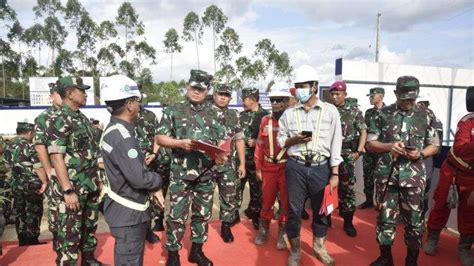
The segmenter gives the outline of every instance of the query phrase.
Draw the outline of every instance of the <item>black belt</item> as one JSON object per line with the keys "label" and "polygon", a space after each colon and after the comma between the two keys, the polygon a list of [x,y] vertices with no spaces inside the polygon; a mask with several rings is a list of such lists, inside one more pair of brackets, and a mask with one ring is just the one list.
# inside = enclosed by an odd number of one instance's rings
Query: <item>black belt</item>
{"label": "black belt", "polygon": [[328,163],[328,159],[323,160],[321,161],[307,160],[303,160],[300,158],[296,156],[290,156],[289,158],[299,164],[305,165],[306,167],[315,166],[320,166]]}

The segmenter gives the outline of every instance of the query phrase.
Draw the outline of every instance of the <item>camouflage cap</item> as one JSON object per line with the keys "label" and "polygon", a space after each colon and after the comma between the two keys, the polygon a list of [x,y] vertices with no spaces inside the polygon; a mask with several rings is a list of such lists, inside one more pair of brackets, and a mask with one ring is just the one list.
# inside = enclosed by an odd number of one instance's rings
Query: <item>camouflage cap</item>
{"label": "camouflage cap", "polygon": [[412,76],[402,76],[397,79],[396,88],[396,93],[399,99],[403,100],[406,99],[411,99],[413,100],[417,98],[419,90],[419,82],[417,78]]}
{"label": "camouflage cap", "polygon": [[190,75],[189,84],[190,86],[203,89],[203,90],[208,89],[213,78],[213,76],[206,72],[201,70],[196,70],[194,69],[190,71]]}
{"label": "camouflage cap", "polygon": [[83,90],[87,90],[91,87],[89,86],[84,84],[82,78],[78,77],[74,78],[71,76],[67,76],[59,79],[58,80],[56,84],[58,88],[58,90],[62,90],[73,87],[73,88],[77,88]]}
{"label": "camouflage cap", "polygon": [[26,122],[17,122],[17,129],[20,129],[33,131],[34,129],[34,124],[33,124]]}
{"label": "camouflage cap", "polygon": [[244,98],[251,96],[257,96],[258,98],[259,93],[258,89],[254,87],[246,87],[248,88],[243,88],[242,91],[242,99],[246,99]]}
{"label": "camouflage cap", "polygon": [[372,96],[378,93],[383,94],[384,96],[385,92],[384,88],[380,87],[373,87],[375,88],[371,88],[369,91],[369,95],[368,93],[367,96]]}
{"label": "camouflage cap", "polygon": [[352,106],[357,107],[358,105],[358,99],[356,98],[351,97],[347,97],[345,100],[346,105],[348,106]]}
{"label": "camouflage cap", "polygon": [[229,95],[230,97],[232,94],[232,87],[229,86],[224,84],[219,84],[215,87],[217,87],[215,91],[217,93],[225,93]]}

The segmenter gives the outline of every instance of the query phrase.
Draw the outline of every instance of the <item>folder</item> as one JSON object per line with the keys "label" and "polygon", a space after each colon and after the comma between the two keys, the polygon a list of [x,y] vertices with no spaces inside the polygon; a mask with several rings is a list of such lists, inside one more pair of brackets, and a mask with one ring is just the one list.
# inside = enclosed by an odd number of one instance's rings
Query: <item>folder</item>
{"label": "folder", "polygon": [[[192,140],[192,145],[193,145],[195,149],[200,150],[207,154],[207,155],[213,159],[214,159],[223,154],[229,153],[230,152],[224,148],[226,147],[222,148],[221,146],[225,146],[226,142],[224,142],[224,144],[220,146],[216,146],[199,140]],[[230,145],[231,144],[227,145],[230,146]]]}
{"label": "folder", "polygon": [[336,186],[336,188],[332,190],[329,184],[325,187],[324,191],[324,195],[323,198],[319,212],[320,215],[322,215],[326,216],[333,212],[337,207],[338,209],[338,190]]}

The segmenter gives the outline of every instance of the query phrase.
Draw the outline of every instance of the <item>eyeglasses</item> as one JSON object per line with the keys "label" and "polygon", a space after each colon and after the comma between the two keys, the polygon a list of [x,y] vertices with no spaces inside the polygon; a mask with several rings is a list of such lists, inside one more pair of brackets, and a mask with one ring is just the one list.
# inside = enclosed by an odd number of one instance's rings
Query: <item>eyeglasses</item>
{"label": "eyeglasses", "polygon": [[280,103],[284,101],[286,99],[283,97],[271,97],[270,100],[271,103]]}
{"label": "eyeglasses", "polygon": [[195,86],[191,86],[193,85],[190,86],[192,90],[195,90],[201,93],[207,90],[204,88],[199,87]]}

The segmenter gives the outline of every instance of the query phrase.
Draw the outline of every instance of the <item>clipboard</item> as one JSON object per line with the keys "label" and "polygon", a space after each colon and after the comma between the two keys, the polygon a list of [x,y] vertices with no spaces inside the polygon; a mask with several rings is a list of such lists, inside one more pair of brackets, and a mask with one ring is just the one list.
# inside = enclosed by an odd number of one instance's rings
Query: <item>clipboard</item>
{"label": "clipboard", "polygon": [[318,214],[326,216],[330,214],[337,208],[338,208],[338,191],[337,187],[333,190],[331,190],[331,188],[329,184],[325,186],[323,199],[321,203],[321,207]]}

